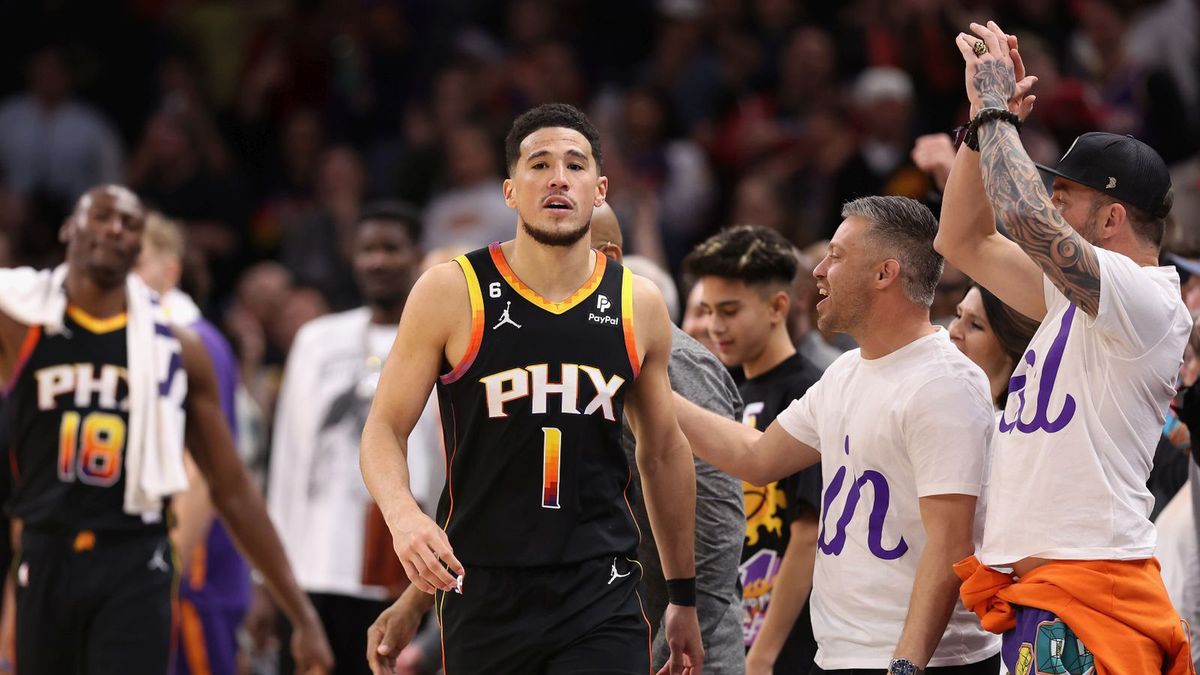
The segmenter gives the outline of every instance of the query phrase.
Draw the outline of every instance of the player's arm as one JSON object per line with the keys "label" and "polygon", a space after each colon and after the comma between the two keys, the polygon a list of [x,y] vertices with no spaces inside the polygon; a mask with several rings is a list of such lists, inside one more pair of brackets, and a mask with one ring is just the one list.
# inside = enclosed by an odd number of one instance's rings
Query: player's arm
{"label": "player's arm", "polygon": [[11,377],[18,358],[22,343],[28,331],[28,326],[17,321],[4,312],[0,311],[0,383],[7,383]]}
{"label": "player's arm", "polygon": [[409,586],[393,604],[383,611],[367,630],[367,649],[366,656],[373,675],[393,674],[395,661],[402,650],[414,639],[420,626],[421,618],[433,607],[433,595],[422,592],[414,586]]}
{"label": "player's arm", "polygon": [[227,421],[220,407],[217,379],[203,343],[193,332],[177,327],[175,333],[181,343],[183,364],[188,376],[188,390],[186,414],[186,443],[197,466],[208,482],[212,503],[225,522],[241,550],[265,579],[268,589],[296,629],[291,648],[301,672],[314,667],[318,672],[332,668],[332,654],[315,610],[296,582],[281,544],[268,516],[263,498],[236,451]]}
{"label": "player's arm", "polygon": [[188,487],[184,492],[174,496],[171,501],[171,508],[174,512],[177,523],[172,533],[172,540],[185,572],[190,568],[195,551],[207,537],[210,532],[214,515],[213,506],[210,500],[207,482],[191,457],[190,453],[186,453],[184,459],[188,477]]}
{"label": "player's arm", "polygon": [[765,485],[820,462],[820,452],[799,441],[782,428],[776,420],[763,433],[752,427],[707,411],[675,394],[675,405],[680,425],[696,455],[725,472],[755,485]]}
{"label": "player's arm", "polygon": [[[397,554],[412,584],[426,593],[454,588],[464,568],[455,557],[446,533],[423,512],[411,493],[407,463],[407,439],[425,407],[445,354],[463,355],[470,332],[470,302],[465,279],[458,265],[452,262],[433,267],[419,278],[408,297],[393,346],[382,370],[379,384],[363,431],[360,452],[360,464],[366,486],[379,506],[389,527]],[[448,344],[451,335],[462,339],[462,344]]]}
{"label": "player's arm", "polygon": [[[643,356],[640,373],[633,384],[624,409],[636,440],[636,461],[641,477],[646,507],[668,585],[674,580],[691,580],[693,592],[695,578],[694,545],[696,485],[694,463],[688,442],[676,421],[667,369],[672,340],[669,318],[660,292],[648,280],[634,276],[633,283],[636,341]],[[688,665],[699,672],[704,657],[695,605],[683,606],[670,601],[663,619],[671,657],[660,672],[675,673]]]}
{"label": "player's arm", "polygon": [[659,547],[666,579],[695,577],[693,547],[695,509],[695,471],[688,441],[679,428],[674,416],[667,367],[670,352],[671,336],[665,306],[656,289],[645,292],[641,286],[642,279],[635,277],[635,308],[638,331],[637,338],[644,354],[641,370],[632,387],[626,410],[636,441],[636,459],[643,481],[648,513]]}
{"label": "player's arm", "polygon": [[942,494],[919,498],[919,507],[927,541],[918,564],[904,627],[895,651],[895,657],[908,659],[918,667],[925,668],[942,637],[958,599],[961,582],[953,570],[953,564],[973,554],[973,525],[976,503],[976,496],[961,494]]}

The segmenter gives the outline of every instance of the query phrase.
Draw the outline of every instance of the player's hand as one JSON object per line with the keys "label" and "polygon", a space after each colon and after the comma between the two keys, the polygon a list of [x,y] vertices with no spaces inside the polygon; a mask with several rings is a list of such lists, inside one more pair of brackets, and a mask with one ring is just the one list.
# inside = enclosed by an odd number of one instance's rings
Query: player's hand
{"label": "player's hand", "polygon": [[315,617],[303,624],[295,626],[290,646],[292,655],[296,665],[296,673],[304,675],[326,675],[333,671],[334,659],[324,629]]}
{"label": "player's hand", "polygon": [[463,566],[454,555],[446,533],[431,519],[418,509],[414,508],[391,527],[395,551],[411,583],[418,589],[432,595],[436,590],[451,591],[458,587],[457,578],[464,574]]}
{"label": "player's hand", "polygon": [[670,656],[666,664],[658,671],[657,675],[701,675],[704,653],[699,626],[696,607],[683,607],[668,603],[664,617],[666,639],[670,652]]}
{"label": "player's hand", "polygon": [[396,669],[396,660],[402,649],[412,641],[419,627],[423,611],[408,600],[406,596],[402,596],[389,607],[383,611],[367,631],[367,660],[373,675],[392,675]]}

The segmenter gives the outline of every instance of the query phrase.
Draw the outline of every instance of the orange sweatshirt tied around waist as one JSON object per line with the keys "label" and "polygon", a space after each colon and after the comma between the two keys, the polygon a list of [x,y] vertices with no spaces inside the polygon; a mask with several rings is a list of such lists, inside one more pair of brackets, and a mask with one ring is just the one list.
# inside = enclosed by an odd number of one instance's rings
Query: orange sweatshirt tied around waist
{"label": "orange sweatshirt tied around waist", "polygon": [[1093,655],[1096,675],[1129,675],[1160,672],[1169,675],[1196,675],[1190,655],[1188,627],[1173,608],[1162,582],[1158,561],[1154,558],[1134,561],[1058,561],[1038,567],[1019,579],[984,566],[973,556],[958,562],[953,569],[963,581],[960,594],[966,607],[977,614],[986,630],[1000,635],[1016,626],[1015,605],[1040,609],[1054,613],[1066,623]]}

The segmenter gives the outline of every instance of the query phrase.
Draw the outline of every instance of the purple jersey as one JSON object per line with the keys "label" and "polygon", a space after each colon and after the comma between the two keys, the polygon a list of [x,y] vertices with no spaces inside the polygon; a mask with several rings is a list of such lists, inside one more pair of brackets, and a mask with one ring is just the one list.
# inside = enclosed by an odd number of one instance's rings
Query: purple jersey
{"label": "purple jersey", "polygon": [[[207,538],[195,551],[180,584],[180,638],[174,643],[179,646],[173,660],[173,675],[186,675],[196,672],[210,672],[214,675],[235,673],[237,647],[236,634],[249,603],[250,593],[249,569],[220,520],[214,520]],[[234,397],[238,381],[238,371],[236,358],[227,340],[210,322],[201,319],[189,326],[201,339],[212,361],[219,389],[220,406],[236,439],[237,430]]]}

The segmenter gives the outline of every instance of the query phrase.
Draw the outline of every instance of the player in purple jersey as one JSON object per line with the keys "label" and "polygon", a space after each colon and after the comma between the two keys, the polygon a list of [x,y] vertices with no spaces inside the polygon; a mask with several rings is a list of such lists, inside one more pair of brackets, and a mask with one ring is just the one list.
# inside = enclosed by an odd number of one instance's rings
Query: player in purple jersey
{"label": "player in purple jersey", "polygon": [[[215,517],[206,482],[189,461],[189,488],[171,501],[177,521],[173,538],[182,564],[178,608],[173,635],[172,674],[236,675],[237,633],[249,605],[250,583],[248,566],[234,545],[225,527]],[[221,410],[236,440],[237,428],[234,401],[238,384],[238,367],[232,348],[218,329],[202,317],[192,299],[177,288],[183,275],[185,235],[177,223],[156,212],[147,217],[142,250],[136,271],[160,296],[170,318],[195,331],[210,356],[217,379]]]}

